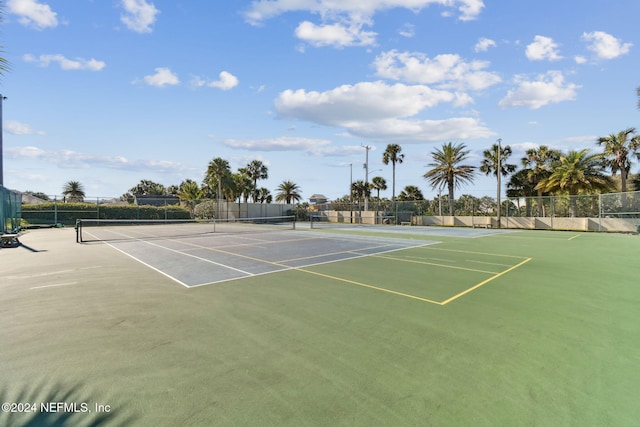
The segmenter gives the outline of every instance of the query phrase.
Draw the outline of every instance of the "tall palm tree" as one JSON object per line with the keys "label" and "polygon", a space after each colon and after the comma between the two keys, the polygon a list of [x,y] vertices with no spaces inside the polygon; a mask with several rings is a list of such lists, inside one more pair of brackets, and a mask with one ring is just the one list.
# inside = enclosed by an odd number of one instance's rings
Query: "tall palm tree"
{"label": "tall palm tree", "polygon": [[381,190],[385,190],[387,189],[386,180],[382,177],[377,176],[372,179],[372,188],[377,191],[377,198],[380,199],[380,192]]}
{"label": "tall palm tree", "polygon": [[84,200],[85,194],[83,186],[80,182],[76,181],[68,181],[63,187],[62,195],[63,194],[67,202],[81,202]]}
{"label": "tall palm tree", "polygon": [[402,149],[400,145],[396,144],[388,144],[383,154],[383,158],[382,160],[385,165],[388,165],[391,161],[392,165],[392,201],[395,200],[395,174],[396,164],[400,164],[403,163],[404,155],[400,153]]}
{"label": "tall palm tree", "polygon": [[221,200],[223,196],[223,184],[227,184],[231,173],[229,163],[227,160],[218,157],[209,162],[205,178],[205,182],[209,185],[215,184],[217,187],[217,191],[216,195],[218,200]]}
{"label": "tall palm tree", "polygon": [[597,143],[600,146],[604,146],[604,152],[603,152],[607,167],[611,169],[612,174],[615,175],[620,171],[621,181],[621,190],[623,193],[627,191],[627,181],[630,170],[633,156],[640,159],[640,136],[632,136],[636,130],[635,128],[629,128],[615,134],[611,134],[605,137],[598,138]]}
{"label": "tall palm tree", "polygon": [[253,181],[249,177],[246,172],[245,168],[238,168],[238,172],[233,175],[233,179],[235,187],[238,193],[238,197],[242,197],[247,204],[249,197],[253,191]]}
{"label": "tall palm tree", "polygon": [[[554,163],[558,161],[561,155],[559,150],[552,149],[544,145],[542,145],[537,148],[530,149],[526,151],[526,155],[521,159],[521,163],[525,169],[528,180],[534,187],[541,181],[549,176],[551,172]],[[545,216],[543,200],[542,201],[543,193],[542,187],[537,189],[538,207],[538,216]]]}
{"label": "tall palm tree", "polygon": [[497,179],[497,208],[498,226],[500,226],[500,218],[501,214],[500,203],[501,188],[500,181],[501,183],[500,177],[505,177],[514,172],[517,167],[515,164],[508,164],[507,159],[512,155],[512,151],[509,145],[501,147],[499,143],[492,145],[491,149],[483,151],[483,159],[479,170],[486,175],[494,175]]}
{"label": "tall palm tree", "polygon": [[466,146],[462,143],[454,145],[451,141],[450,143],[443,144],[442,149],[436,149],[430,153],[434,161],[426,166],[431,167],[423,176],[429,183],[433,189],[442,189],[446,186],[448,188],[449,200],[449,213],[453,216],[454,208],[454,188],[460,188],[461,184],[472,183],[474,178],[475,170],[474,166],[459,164],[466,160],[470,150],[465,150]]}
{"label": "tall palm tree", "polygon": [[244,169],[247,175],[253,182],[253,201],[256,202],[258,196],[257,191],[257,181],[260,179],[268,179],[268,169],[266,165],[264,165],[262,161],[258,160],[252,160]]}
{"label": "tall palm tree", "polygon": [[278,193],[276,194],[275,201],[280,202],[284,201],[287,204],[291,204],[293,200],[295,202],[299,202],[302,198],[300,194],[300,187],[292,181],[287,180],[282,182],[277,188]]}
{"label": "tall palm tree", "polygon": [[[562,155],[550,175],[539,183],[536,188],[541,187],[544,191],[555,192],[565,192],[572,196],[577,195],[582,192],[593,193],[610,190],[614,184],[612,178],[604,173],[603,154],[592,154],[589,149],[584,149],[579,151],[571,150],[567,153]],[[576,197],[570,197],[570,210],[573,217],[577,216],[577,204]]]}

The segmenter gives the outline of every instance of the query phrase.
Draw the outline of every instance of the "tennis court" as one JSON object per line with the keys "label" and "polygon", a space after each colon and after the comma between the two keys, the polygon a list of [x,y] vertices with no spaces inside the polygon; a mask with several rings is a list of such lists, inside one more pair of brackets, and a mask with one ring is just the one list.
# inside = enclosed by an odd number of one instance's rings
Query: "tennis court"
{"label": "tennis court", "polygon": [[122,226],[100,236],[97,228],[83,230],[103,240],[78,244],[73,228],[29,231],[20,237],[21,247],[0,250],[2,273],[0,307],[0,397],[3,402],[72,402],[88,404],[92,412],[0,412],[0,425],[169,425],[360,426],[526,425],[635,426],[640,418],[640,370],[640,322],[636,321],[640,299],[637,235],[563,232],[404,227],[311,230],[298,223],[294,229],[187,233]]}
{"label": "tennis court", "polygon": [[94,242],[106,242],[114,248],[152,269],[157,271],[186,287],[196,287],[292,269],[300,269],[315,265],[387,253],[434,243],[426,241],[412,242],[408,240],[381,237],[351,236],[297,231],[287,223],[254,223],[234,221],[211,224],[147,222],[134,222],[134,226],[129,226],[129,222],[103,221],[99,227],[85,227],[84,236]]}

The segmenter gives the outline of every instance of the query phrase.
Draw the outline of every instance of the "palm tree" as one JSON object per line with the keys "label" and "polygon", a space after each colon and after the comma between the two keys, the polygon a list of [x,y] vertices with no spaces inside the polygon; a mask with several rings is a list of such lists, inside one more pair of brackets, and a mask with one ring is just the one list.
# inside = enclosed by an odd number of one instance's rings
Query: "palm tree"
{"label": "palm tree", "polygon": [[[520,160],[526,171],[526,175],[529,182],[535,187],[539,182],[548,177],[551,172],[554,163],[558,161],[561,155],[560,150],[551,149],[543,144],[537,148],[527,150],[526,155]],[[537,188],[538,206],[538,216],[545,216],[543,200],[543,189]]]}
{"label": "palm tree", "polygon": [[401,164],[404,158],[404,154],[400,154],[402,149],[400,145],[396,144],[388,144],[383,154],[383,164],[388,165],[390,161],[392,164],[392,201],[395,200],[395,171],[396,163]]}
{"label": "palm tree", "polygon": [[517,166],[513,164],[509,164],[505,161],[511,156],[512,152],[511,148],[507,145],[502,148],[499,143],[492,145],[491,149],[483,151],[483,159],[479,170],[487,175],[495,175],[497,179],[497,211],[498,227],[500,227],[500,222],[501,212],[500,208],[501,182],[500,177],[503,176],[505,177],[512,173],[516,170]]}
{"label": "palm tree", "polygon": [[68,181],[63,187],[62,193],[65,197],[65,201],[70,202],[83,202],[85,195],[83,186],[80,182],[76,181]]}
{"label": "palm tree", "polygon": [[[535,186],[530,177],[530,169],[522,169],[512,175],[507,185],[506,195],[510,198],[514,198],[518,199],[525,198],[526,216],[531,218],[531,198],[535,192]],[[539,208],[541,205],[541,197],[539,197],[538,204]],[[538,190],[540,194],[542,194],[541,190]]]}
{"label": "palm tree", "polygon": [[202,190],[194,180],[188,179],[181,183],[177,190],[177,195],[182,202],[189,206],[191,215],[193,218],[195,215],[195,207],[198,200],[202,198]]}
{"label": "palm tree", "polygon": [[[591,154],[590,149],[584,149],[580,151],[571,150],[566,154],[561,155],[551,174],[537,185],[536,189],[541,188],[545,191],[554,192],[565,192],[572,196],[574,196],[582,192],[593,193],[610,190],[614,184],[610,176],[604,175],[603,154]],[[577,216],[577,204],[576,197],[570,197],[570,208],[572,217]]]}
{"label": "palm tree", "polygon": [[202,196],[202,191],[199,186],[196,182],[190,179],[187,179],[182,182],[178,188],[177,195],[180,199],[185,200],[199,200]]}
{"label": "palm tree", "polygon": [[352,183],[351,191],[354,199],[355,197],[356,201],[357,199],[359,206],[361,201],[370,196],[371,184],[365,183],[362,179]]}
{"label": "palm tree", "polygon": [[476,167],[468,165],[460,165],[460,163],[466,160],[470,150],[465,150],[466,146],[462,143],[454,145],[451,141],[450,143],[443,144],[442,149],[436,149],[430,153],[434,162],[427,165],[430,169],[423,176],[429,183],[433,189],[442,189],[446,186],[448,188],[449,200],[449,213],[453,216],[454,208],[454,190],[464,184],[473,182]]}
{"label": "palm tree", "polygon": [[231,173],[230,170],[229,162],[219,157],[211,160],[208,166],[205,178],[205,182],[211,186],[213,184],[217,185],[217,191],[216,196],[218,200],[221,200],[223,196],[223,183],[226,184]]}
{"label": "palm tree", "polygon": [[150,180],[143,179],[135,186],[130,189],[129,192],[134,195],[163,195],[167,194],[167,190],[164,185],[155,182]]}
{"label": "palm tree", "polygon": [[606,161],[606,165],[610,168],[613,175],[615,176],[619,170],[621,177],[621,190],[624,194],[627,190],[627,180],[631,166],[633,156],[640,159],[640,136],[629,137],[636,132],[636,128],[629,128],[615,134],[611,134],[605,137],[598,137],[597,144],[604,147],[604,157]]}
{"label": "palm tree", "polygon": [[257,191],[257,181],[260,179],[268,179],[268,168],[264,165],[262,161],[258,160],[253,160],[246,166],[245,171],[247,175],[253,182],[253,201],[255,202],[258,196]]}
{"label": "palm tree", "polygon": [[263,203],[271,203],[271,202],[273,198],[270,192],[267,188],[263,187],[262,187],[257,190],[257,201],[262,204]]}
{"label": "palm tree", "polygon": [[287,204],[291,204],[292,201],[299,202],[302,198],[299,192],[300,188],[298,185],[291,181],[286,180],[282,182],[277,188],[278,192],[276,195],[275,200],[277,202],[281,202],[283,201]]}
{"label": "palm tree", "polygon": [[420,189],[416,186],[411,185],[407,185],[403,190],[398,197],[399,200],[406,201],[411,201],[424,200],[424,197]]}
{"label": "palm tree", "polygon": [[377,176],[372,179],[372,188],[377,191],[377,195],[378,201],[380,198],[380,192],[381,190],[385,190],[387,189],[386,180],[382,177]]}
{"label": "palm tree", "polygon": [[253,190],[253,183],[246,173],[246,170],[243,168],[238,168],[238,172],[232,175],[235,188],[236,188],[238,193],[238,197],[242,197],[246,204]]}

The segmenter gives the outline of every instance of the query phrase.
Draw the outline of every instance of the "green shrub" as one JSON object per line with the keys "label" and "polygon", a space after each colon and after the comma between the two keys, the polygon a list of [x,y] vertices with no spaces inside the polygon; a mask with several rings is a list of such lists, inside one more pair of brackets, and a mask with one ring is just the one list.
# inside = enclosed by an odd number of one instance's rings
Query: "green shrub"
{"label": "green shrub", "polygon": [[74,225],[77,219],[190,219],[189,210],[176,205],[157,207],[153,206],[121,205],[85,203],[62,203],[53,202],[38,204],[22,204],[22,219],[31,224],[55,224]]}

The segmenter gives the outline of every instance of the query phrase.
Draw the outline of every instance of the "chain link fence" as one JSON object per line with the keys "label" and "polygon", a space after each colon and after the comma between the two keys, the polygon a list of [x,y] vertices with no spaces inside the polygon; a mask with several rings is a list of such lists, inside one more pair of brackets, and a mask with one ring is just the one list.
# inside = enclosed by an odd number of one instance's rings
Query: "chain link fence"
{"label": "chain link fence", "polygon": [[375,223],[386,221],[389,216],[393,218],[392,223],[398,224],[410,222],[415,225],[433,225],[472,226],[535,229],[556,229],[598,231],[640,232],[640,191],[635,192],[571,196],[567,195],[518,198],[506,198],[501,202],[500,223],[497,222],[498,213],[495,199],[488,197],[479,198],[468,195],[464,195],[450,203],[448,196],[443,195],[430,200],[408,201],[369,200],[368,207],[372,214],[366,215],[363,202],[348,203],[344,201],[330,202],[313,208],[328,217],[337,218],[325,212],[332,211],[340,212],[339,220],[347,222],[364,221],[364,218],[376,218]]}
{"label": "chain link fence", "polygon": [[11,234],[17,232],[20,227],[21,209],[22,197],[20,192],[7,189],[0,185],[0,234],[7,233]]}
{"label": "chain link fence", "polygon": [[49,196],[45,199],[27,195],[22,206],[22,218],[29,226],[67,226],[74,225],[77,219],[113,219],[146,220],[193,219],[226,219],[282,216],[295,214],[295,206],[283,204],[219,202],[213,199],[183,199],[173,196],[138,196],[132,203],[119,198],[101,197],[84,197],[82,201],[70,201],[66,198],[57,196]]}

